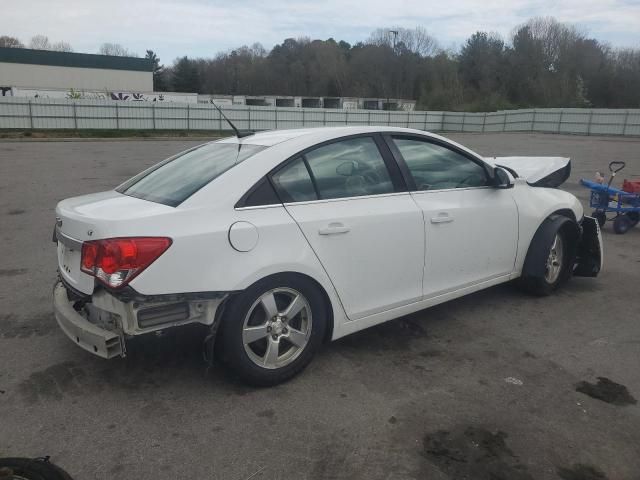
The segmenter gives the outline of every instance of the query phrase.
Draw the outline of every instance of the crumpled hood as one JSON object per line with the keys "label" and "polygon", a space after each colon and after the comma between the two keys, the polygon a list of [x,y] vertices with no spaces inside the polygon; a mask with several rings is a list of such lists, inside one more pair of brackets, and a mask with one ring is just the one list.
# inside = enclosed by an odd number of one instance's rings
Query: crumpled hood
{"label": "crumpled hood", "polygon": [[564,157],[551,157],[514,156],[510,157],[488,157],[487,160],[497,166],[505,167],[517,173],[518,177],[523,178],[532,186],[547,187],[555,188],[565,182],[569,177],[571,170],[571,163],[570,158]]}

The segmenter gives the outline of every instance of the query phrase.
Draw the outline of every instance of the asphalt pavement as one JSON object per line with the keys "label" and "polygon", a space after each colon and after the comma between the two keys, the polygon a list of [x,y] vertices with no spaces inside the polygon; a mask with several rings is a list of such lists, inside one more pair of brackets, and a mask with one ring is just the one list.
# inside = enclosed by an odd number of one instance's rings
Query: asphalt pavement
{"label": "asphalt pavement", "polygon": [[[597,279],[575,278],[553,297],[528,297],[509,285],[501,285],[349,336],[326,346],[303,374],[286,384],[268,390],[245,387],[219,367],[205,370],[196,332],[150,339],[127,359],[101,360],[76,347],[57,327],[51,307],[51,290],[56,274],[56,254],[51,239],[56,202],[67,197],[109,189],[148,166],[198,142],[182,140],[153,141],[0,142],[0,456],[36,457],[48,455],[77,479],[417,479],[640,479],[640,312],[640,226],[621,236],[613,233],[610,223],[604,228],[605,269]],[[484,155],[559,155],[572,157],[573,171],[564,188],[579,196],[586,208],[589,193],[577,184],[580,177],[590,178],[614,159],[628,162],[621,177],[640,178],[640,139],[532,134],[449,135]]]}

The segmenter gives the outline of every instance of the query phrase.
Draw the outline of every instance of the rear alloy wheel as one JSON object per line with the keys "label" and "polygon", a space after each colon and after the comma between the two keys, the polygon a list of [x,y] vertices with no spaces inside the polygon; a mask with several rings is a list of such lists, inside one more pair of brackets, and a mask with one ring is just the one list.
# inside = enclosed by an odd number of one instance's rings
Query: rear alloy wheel
{"label": "rear alloy wheel", "polygon": [[290,288],[277,288],[266,292],[253,304],[245,317],[242,333],[244,348],[248,356],[257,366],[269,369],[277,369],[291,364],[301,354],[308,343],[312,327],[312,312],[309,303],[302,293]]}
{"label": "rear alloy wheel", "polygon": [[322,342],[327,322],[327,309],[322,292],[311,280],[297,275],[287,274],[279,274],[258,282],[230,300],[222,319],[220,345],[225,363],[246,382],[258,386],[272,386],[290,379],[306,367]]}

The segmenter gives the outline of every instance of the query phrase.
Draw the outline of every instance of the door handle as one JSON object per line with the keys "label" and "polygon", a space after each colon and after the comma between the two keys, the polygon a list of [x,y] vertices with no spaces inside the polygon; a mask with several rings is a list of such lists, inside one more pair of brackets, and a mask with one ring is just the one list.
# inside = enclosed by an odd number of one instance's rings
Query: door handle
{"label": "door handle", "polygon": [[346,233],[350,231],[350,229],[341,223],[330,223],[327,227],[320,229],[318,233],[321,235],[328,235],[341,234]]}
{"label": "door handle", "polygon": [[448,223],[453,222],[454,218],[450,216],[449,215],[449,214],[445,212],[440,212],[436,217],[432,217],[430,221],[434,224],[443,223]]}

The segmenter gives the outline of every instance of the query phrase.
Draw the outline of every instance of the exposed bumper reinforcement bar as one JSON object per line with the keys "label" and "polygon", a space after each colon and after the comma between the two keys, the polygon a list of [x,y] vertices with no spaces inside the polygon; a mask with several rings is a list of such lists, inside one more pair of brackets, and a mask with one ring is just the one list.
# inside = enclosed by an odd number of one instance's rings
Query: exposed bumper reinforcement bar
{"label": "exposed bumper reinforcement bar", "polygon": [[54,288],[54,310],[56,319],[60,327],[69,338],[84,349],[96,355],[107,359],[119,356],[123,356],[124,351],[123,346],[123,339],[116,333],[102,329],[88,321],[73,308],[73,303],[68,300],[65,286],[61,282],[57,282]]}

